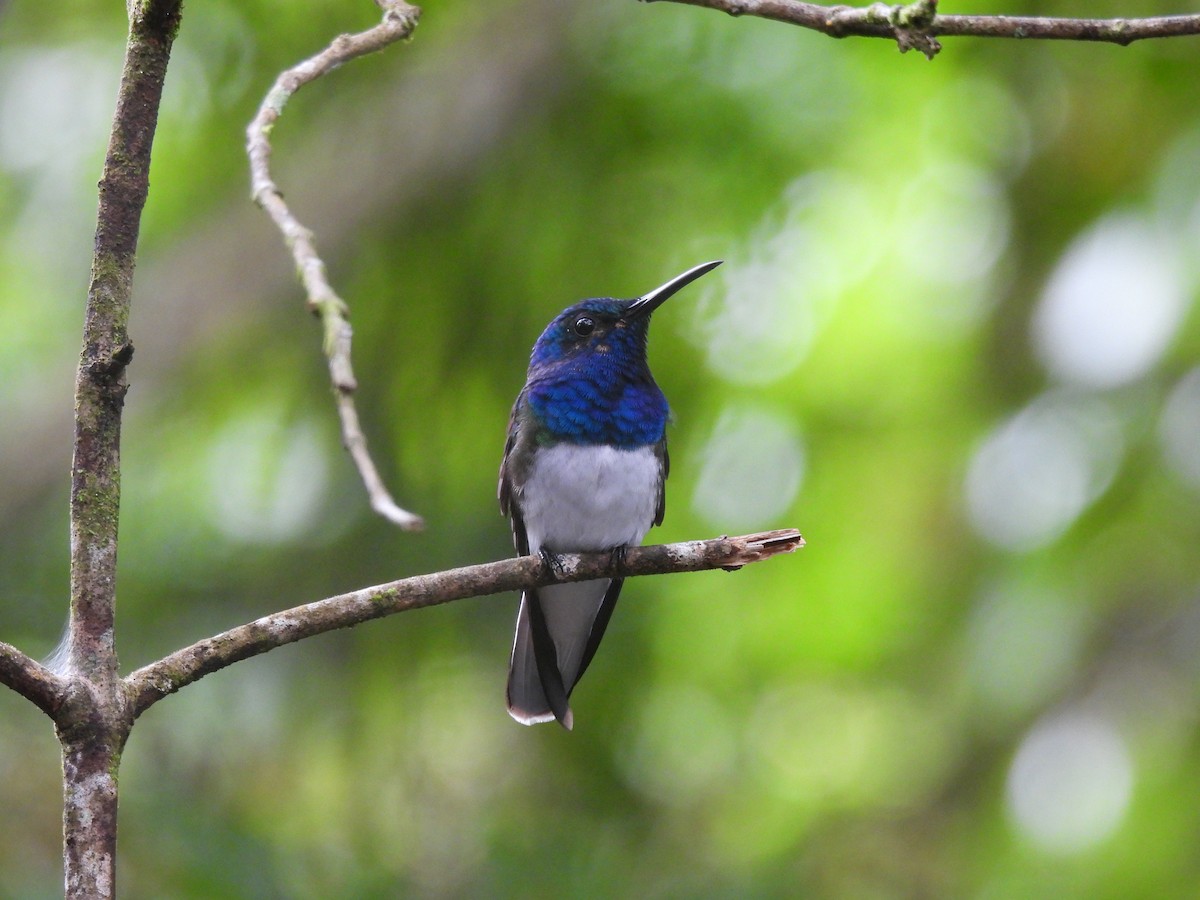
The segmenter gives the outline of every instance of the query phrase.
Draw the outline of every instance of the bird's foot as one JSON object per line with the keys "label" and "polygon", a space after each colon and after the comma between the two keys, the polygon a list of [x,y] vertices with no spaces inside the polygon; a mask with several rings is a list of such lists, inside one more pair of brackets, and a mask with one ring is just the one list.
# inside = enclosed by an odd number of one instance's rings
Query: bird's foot
{"label": "bird's foot", "polygon": [[557,576],[561,577],[566,572],[566,566],[561,555],[557,554],[547,548],[543,548],[539,551],[539,555],[545,568]]}
{"label": "bird's foot", "polygon": [[625,545],[614,547],[610,550],[610,564],[619,569],[625,566],[628,547]]}

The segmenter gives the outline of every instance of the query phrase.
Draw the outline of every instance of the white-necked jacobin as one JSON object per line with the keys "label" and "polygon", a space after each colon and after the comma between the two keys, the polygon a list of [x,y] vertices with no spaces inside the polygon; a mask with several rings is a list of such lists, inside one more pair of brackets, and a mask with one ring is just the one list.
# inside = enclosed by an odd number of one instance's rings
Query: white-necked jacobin
{"label": "white-necked jacobin", "polygon": [[[501,511],[510,517],[516,550],[523,555],[616,550],[639,544],[653,524],[661,524],[664,512],[664,486],[669,464],[665,434],[669,405],[649,370],[646,353],[650,314],[677,291],[722,263],[715,261],[696,266],[636,299],[589,298],[566,309],[549,324],[533,348],[526,382],[511,413],[498,490]],[[624,579],[618,578],[554,585],[523,593],[509,667],[507,702],[511,716],[525,725],[556,720],[569,730],[574,720],[567,700],[592,659],[614,609]]]}

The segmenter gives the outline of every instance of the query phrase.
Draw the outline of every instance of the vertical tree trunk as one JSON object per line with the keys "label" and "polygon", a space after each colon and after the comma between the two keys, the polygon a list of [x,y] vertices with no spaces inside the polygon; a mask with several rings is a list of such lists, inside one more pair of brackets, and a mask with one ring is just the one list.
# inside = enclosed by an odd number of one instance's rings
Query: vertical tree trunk
{"label": "vertical tree trunk", "polygon": [[112,898],[115,894],[118,776],[119,758],[133,721],[119,674],[114,632],[120,484],[120,439],[123,404],[128,385],[124,374],[134,352],[127,333],[140,220],[148,193],[151,152],[170,52],[178,28],[182,0],[128,0],[130,27],[121,82],[100,187],[94,252],[75,396],[75,426],[71,489],[71,588],[67,678],[71,681],[66,701],[55,719],[63,749],[65,894],[69,898]]}
{"label": "vertical tree trunk", "polygon": [[90,898],[111,898],[115,896],[115,877],[117,830],[117,772],[120,754],[111,741],[89,740],[65,743],[63,750],[64,794],[64,842],[65,896],[71,900]]}

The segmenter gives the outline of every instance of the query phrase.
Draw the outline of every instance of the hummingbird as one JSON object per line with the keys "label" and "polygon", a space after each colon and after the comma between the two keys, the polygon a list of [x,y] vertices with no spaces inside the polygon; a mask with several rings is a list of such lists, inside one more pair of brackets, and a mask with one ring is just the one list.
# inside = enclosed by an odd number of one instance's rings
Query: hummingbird
{"label": "hummingbird", "polygon": [[[513,405],[499,477],[498,497],[502,513],[509,517],[518,554],[540,554],[552,565],[556,554],[595,551],[619,552],[640,543],[652,525],[662,524],[664,512],[664,484],[670,467],[665,433],[669,407],[647,364],[647,337],[651,314],[673,294],[722,263],[718,260],[697,265],[636,299],[592,298],[570,306],[553,319],[533,346],[526,382]],[[514,720],[527,725],[556,720],[568,731],[574,724],[568,698],[594,656],[612,615],[624,579],[617,578],[551,585],[522,593],[507,679],[507,708]]]}

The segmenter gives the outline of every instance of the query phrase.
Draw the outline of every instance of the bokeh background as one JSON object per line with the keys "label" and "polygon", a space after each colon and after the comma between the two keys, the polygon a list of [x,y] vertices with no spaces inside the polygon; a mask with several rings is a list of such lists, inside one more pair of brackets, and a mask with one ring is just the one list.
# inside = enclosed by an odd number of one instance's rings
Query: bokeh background
{"label": "bokeh background", "polygon": [[[1129,46],[952,39],[933,63],[881,40],[843,39],[673,4],[547,0],[428,5],[414,40],[344,69],[297,95],[274,135],[277,180],[323,250],[335,285],[352,306],[360,409],[375,455],[400,501],[428,517],[424,534],[404,535],[371,514],[340,442],[319,342],[279,236],[249,201],[243,130],[277,72],[344,32],[375,23],[373,4],[211,0],[187,5],[164,100],[138,266],[125,437],[118,624],[123,672],[258,615],[353,588],[512,553],[493,493],[506,421],[535,336],[558,309],[586,295],[634,296],[702,259],[728,261],[655,315],[650,359],[675,413],[664,542],[796,525],[809,541],[800,553],[745,570],[635,580],[628,585],[602,651],[574,698],[576,732],[516,726],[502,704],[515,596],[465,601],[306,641],[213,675],[153,708],[137,725],[122,763],[119,885],[129,897],[640,896],[871,898],[1194,897],[1200,890],[1200,110],[1194,37]],[[71,396],[100,170],[124,44],[124,4],[78,0],[63,4],[9,3],[0,25],[0,637],[40,657],[53,649],[66,614]],[[60,891],[60,764],[50,724],[30,704],[0,691],[0,896],[41,899]],[[1143,16],[1171,11],[1150,0],[988,2],[942,11]]]}

